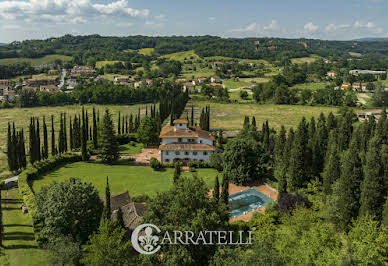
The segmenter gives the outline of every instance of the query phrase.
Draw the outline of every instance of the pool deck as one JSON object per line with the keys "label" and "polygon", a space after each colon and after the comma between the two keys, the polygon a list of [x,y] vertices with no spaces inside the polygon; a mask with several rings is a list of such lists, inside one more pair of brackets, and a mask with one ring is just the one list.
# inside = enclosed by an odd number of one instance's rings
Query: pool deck
{"label": "pool deck", "polygon": [[[230,183],[229,186],[229,195],[231,195],[235,193],[247,190],[251,188],[253,188],[266,195],[275,201],[277,200],[278,194],[277,190],[273,188],[266,184],[261,185],[245,186],[238,186],[234,184]],[[239,216],[233,218],[229,220],[229,222],[233,222],[241,220],[246,222],[249,221],[252,216],[255,212],[264,213],[265,209],[265,207],[261,207],[261,208],[255,210]],[[212,196],[213,190],[212,188],[209,192],[209,195]],[[220,194],[221,192],[221,188],[220,188]]]}

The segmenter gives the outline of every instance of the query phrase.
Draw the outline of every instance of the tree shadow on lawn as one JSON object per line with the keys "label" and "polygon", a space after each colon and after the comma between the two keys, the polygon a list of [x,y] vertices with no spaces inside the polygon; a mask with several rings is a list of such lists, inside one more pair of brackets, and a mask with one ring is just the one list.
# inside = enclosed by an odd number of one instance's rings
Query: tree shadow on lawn
{"label": "tree shadow on lawn", "polygon": [[20,224],[5,224],[4,227],[32,227],[32,225]]}
{"label": "tree shadow on lawn", "polygon": [[8,250],[13,249],[38,249],[38,246],[34,245],[24,245],[20,244],[18,245],[12,245],[4,246],[4,249],[10,249]]}
{"label": "tree shadow on lawn", "polygon": [[8,198],[6,199],[1,199],[1,203],[4,204],[16,204],[24,202],[20,199],[16,199]]}
{"label": "tree shadow on lawn", "polygon": [[9,233],[5,233],[3,239],[4,240],[20,240],[31,241],[35,240],[34,234],[33,233],[17,232],[13,232]]}

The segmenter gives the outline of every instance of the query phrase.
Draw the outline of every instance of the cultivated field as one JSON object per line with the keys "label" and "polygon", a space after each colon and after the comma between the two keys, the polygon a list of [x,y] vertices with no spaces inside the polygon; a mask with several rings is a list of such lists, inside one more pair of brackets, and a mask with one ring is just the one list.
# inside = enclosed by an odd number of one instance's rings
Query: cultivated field
{"label": "cultivated field", "polygon": [[63,61],[61,62],[70,61],[72,58],[70,56],[60,55],[54,54],[56,55],[49,55],[39,58],[10,58],[0,59],[0,65],[12,64],[24,62],[30,63],[33,66],[38,66],[42,64],[49,64],[53,63],[58,59]]}
{"label": "cultivated field", "polygon": [[110,64],[108,65],[112,65],[121,61],[114,60],[112,61],[97,61],[96,64],[96,68],[100,68],[105,67],[103,66]]}
{"label": "cultivated field", "polygon": [[319,89],[324,88],[331,83],[329,82],[319,82],[315,83],[306,83],[294,85],[293,88],[304,89],[308,89],[315,90]]}
{"label": "cultivated field", "polygon": [[[102,196],[105,192],[106,182],[106,177],[109,176],[109,183],[112,194],[120,193],[128,190],[130,196],[138,196],[144,194],[152,196],[159,192],[165,191],[172,187],[173,183],[173,178],[174,168],[167,168],[160,171],[154,171],[151,167],[145,166],[115,165],[109,165],[93,162],[76,162],[57,169],[52,172],[33,182],[33,188],[36,193],[43,187],[54,181],[62,181],[72,177],[78,177],[85,181],[93,184]],[[210,189],[214,184],[214,179],[218,172],[214,169],[198,169],[196,173],[199,177],[203,178]],[[192,172],[182,172],[182,176],[191,176]]]}
{"label": "cultivated field", "polygon": [[[61,113],[67,113],[67,123],[69,123],[69,118],[74,116],[74,114],[80,114],[82,107],[79,105],[70,105],[72,106],[49,107],[22,108],[4,109],[0,109],[0,177],[11,174],[7,170],[7,160],[5,152],[6,151],[7,131],[7,122],[15,122],[15,127],[18,129],[25,128],[26,147],[28,143],[28,128],[31,115],[32,116],[40,117],[40,124],[42,127],[42,120],[43,116],[46,116],[46,122],[48,126],[49,136],[49,143],[51,143],[51,123],[50,116],[54,114],[54,121],[56,133],[56,138],[58,137],[59,127],[59,118]],[[125,105],[112,105],[106,106],[100,105],[96,105],[96,110],[100,111],[100,118],[101,120],[106,107],[110,110],[113,115],[113,120],[115,124],[117,121],[117,116],[119,111],[125,115],[132,113],[134,114],[138,112],[138,108],[141,107],[141,114],[145,115],[145,105],[133,105],[129,106]],[[86,105],[85,108],[89,114],[90,126],[92,119],[92,105]]]}
{"label": "cultivated field", "polygon": [[170,60],[183,61],[186,59],[187,60],[195,60],[202,59],[193,51],[195,50],[188,50],[190,51],[186,51],[169,54],[161,56],[161,58],[166,58]]}
{"label": "cultivated field", "polygon": [[283,125],[287,128],[294,127],[295,129],[303,116],[309,119],[313,116],[317,118],[322,111],[325,115],[331,112],[337,113],[337,107],[311,106],[287,105],[263,104],[250,103],[248,104],[242,104],[238,103],[234,104],[229,104],[215,103],[204,101],[194,101],[187,104],[188,108],[192,104],[199,109],[203,107],[207,104],[211,106],[211,122],[210,124],[211,128],[221,128],[229,130],[238,130],[242,128],[244,119],[244,116],[255,116],[258,127],[259,126],[268,119],[270,127],[279,128]]}
{"label": "cultivated field", "polygon": [[292,58],[291,61],[294,64],[311,63],[315,61],[320,57],[316,55],[315,56],[313,55],[309,57],[296,58]]}
{"label": "cultivated field", "polygon": [[154,52],[154,48],[143,48],[139,50],[139,54],[140,53],[144,55],[149,56],[153,54]]}

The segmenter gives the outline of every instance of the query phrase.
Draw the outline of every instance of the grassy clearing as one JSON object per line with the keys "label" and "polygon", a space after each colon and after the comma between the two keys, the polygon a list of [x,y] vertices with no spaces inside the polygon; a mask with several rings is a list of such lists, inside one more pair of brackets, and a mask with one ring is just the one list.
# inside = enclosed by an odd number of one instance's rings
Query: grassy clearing
{"label": "grassy clearing", "polygon": [[[7,123],[14,121],[16,129],[20,129],[23,127],[25,131],[26,145],[28,144],[28,127],[31,115],[32,116],[40,117],[41,126],[43,117],[45,114],[48,126],[49,136],[49,143],[51,143],[51,123],[50,116],[54,114],[54,124],[56,132],[56,138],[58,137],[59,127],[59,121],[60,113],[67,113],[67,123],[69,123],[69,117],[80,113],[82,107],[79,105],[69,105],[71,106],[47,107],[25,108],[0,109],[0,178],[10,174],[7,170],[7,159],[5,153],[6,149],[7,131]],[[141,115],[145,115],[145,105],[101,105],[96,105],[96,110],[98,110],[100,114],[100,118],[101,120],[105,110],[108,107],[113,116],[114,123],[116,123],[119,110],[122,115],[128,115],[131,113],[137,113],[140,106],[141,110]],[[86,105],[85,108],[89,113],[89,119],[91,122],[92,116],[92,105]],[[40,137],[43,141],[43,136]],[[43,131],[41,130],[41,135]]]}
{"label": "grassy clearing", "polygon": [[[158,192],[166,191],[173,186],[173,168],[168,168],[161,171],[155,171],[151,168],[147,166],[140,166],[118,165],[111,166],[98,163],[92,163],[78,162],[69,164],[54,171],[33,182],[33,188],[37,193],[42,187],[47,185],[54,181],[62,181],[72,177],[78,177],[85,181],[93,184],[102,196],[105,193],[106,177],[109,176],[110,189],[112,194],[119,193],[128,190],[131,196],[137,196],[143,194],[154,195]],[[198,169],[197,173],[198,177],[202,177],[210,189],[214,184],[214,179],[218,172],[214,169]],[[182,172],[182,176],[191,176],[192,172]]]}
{"label": "grassy clearing", "polygon": [[241,81],[237,81],[230,79],[228,80],[224,80],[223,83],[226,87],[228,89],[235,89],[245,87],[251,85],[250,83],[246,82],[239,80]]}
{"label": "grassy clearing", "polygon": [[349,52],[349,56],[350,55],[354,57],[360,57],[363,55],[361,53],[353,52]]}
{"label": "grassy clearing", "polygon": [[267,120],[268,120],[271,127],[280,128],[282,124],[287,128],[294,127],[295,129],[303,116],[309,119],[313,116],[317,118],[322,111],[325,115],[330,112],[337,113],[337,107],[313,106],[285,105],[265,104],[255,104],[257,103],[242,104],[238,103],[234,104],[229,104],[215,103],[204,101],[191,101],[188,105],[194,104],[194,106],[201,108],[207,104],[211,106],[211,121],[210,126],[213,128],[223,128],[229,130],[237,130],[242,128],[244,119],[244,116],[255,116],[258,125],[260,125]]}
{"label": "grassy clearing", "polygon": [[105,66],[106,65],[112,65],[116,63],[123,62],[121,61],[114,60],[112,61],[97,61],[96,64],[96,68],[101,68]]}
{"label": "grassy clearing", "polygon": [[249,92],[248,90],[248,98],[244,100],[240,98],[240,91],[242,90],[238,90],[238,91],[229,92],[229,96],[231,101],[236,101],[240,103],[254,103],[253,101],[252,92]]}
{"label": "grassy clearing", "polygon": [[22,198],[17,188],[6,191],[2,191],[2,200],[1,202],[3,210],[4,236],[3,244],[5,253],[11,266],[30,265],[49,265],[47,258],[48,252],[37,247],[37,243],[34,239],[34,234],[32,224],[32,220],[30,216],[21,212],[20,206],[22,202]]}
{"label": "grassy clearing", "polygon": [[234,60],[243,61],[247,63],[253,63],[257,64],[261,63],[265,65],[269,65],[271,64],[267,61],[262,59],[246,59],[236,58],[220,56],[212,56],[210,57],[205,57],[206,60],[213,61],[230,61]]}
{"label": "grassy clearing", "polygon": [[139,50],[139,54],[140,53],[144,55],[149,56],[153,54],[154,52],[154,48],[143,48]]}
{"label": "grassy clearing", "polygon": [[119,152],[122,154],[138,154],[142,152],[143,144],[134,142],[132,144],[130,143],[131,144],[120,145]]}
{"label": "grassy clearing", "polygon": [[240,78],[240,81],[248,83],[266,83],[270,81],[270,79],[268,78],[262,78],[258,77],[256,78]]}
{"label": "grassy clearing", "polygon": [[102,77],[102,78],[106,80],[113,81],[114,81],[114,78],[119,75],[117,74],[105,74],[100,76]]}
{"label": "grassy clearing", "polygon": [[315,90],[324,88],[331,83],[327,82],[319,82],[317,83],[307,83],[294,85],[292,88],[304,89],[308,89]]}
{"label": "grassy clearing", "polygon": [[161,56],[161,58],[166,58],[170,60],[184,61],[185,59],[188,60],[195,60],[202,59],[193,51],[195,50],[188,50],[190,51],[186,51],[169,54]]}
{"label": "grassy clearing", "polygon": [[214,70],[207,68],[208,67],[203,68],[197,67],[197,70],[195,71],[192,70],[188,71],[182,71],[182,72],[181,76],[187,79],[192,79],[193,75],[194,77],[195,78],[206,77],[210,77],[215,75],[215,74]]}
{"label": "grassy clearing", "polygon": [[63,61],[63,62],[72,60],[72,57],[63,55],[46,55],[46,56],[39,58],[10,58],[0,59],[0,65],[12,64],[24,62],[30,63],[33,66],[38,66],[42,64],[51,64],[55,62],[55,60],[59,59]]}
{"label": "grassy clearing", "polygon": [[294,58],[291,59],[291,62],[294,64],[296,64],[311,63],[315,61],[320,57],[316,55],[311,55],[310,57]]}

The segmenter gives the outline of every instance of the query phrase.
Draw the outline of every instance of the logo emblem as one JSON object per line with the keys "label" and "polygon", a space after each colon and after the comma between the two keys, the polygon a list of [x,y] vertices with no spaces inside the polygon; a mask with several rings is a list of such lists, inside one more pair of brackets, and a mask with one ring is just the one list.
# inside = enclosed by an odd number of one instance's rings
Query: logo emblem
{"label": "logo emblem", "polygon": [[[152,224],[142,224],[135,228],[135,229],[132,234],[131,239],[132,245],[135,250],[141,254],[149,255],[152,254],[156,253],[161,247],[158,243],[159,237],[155,235],[153,235],[153,228],[158,233],[162,232],[161,231],[158,227]],[[144,235],[140,233],[144,231]]]}

